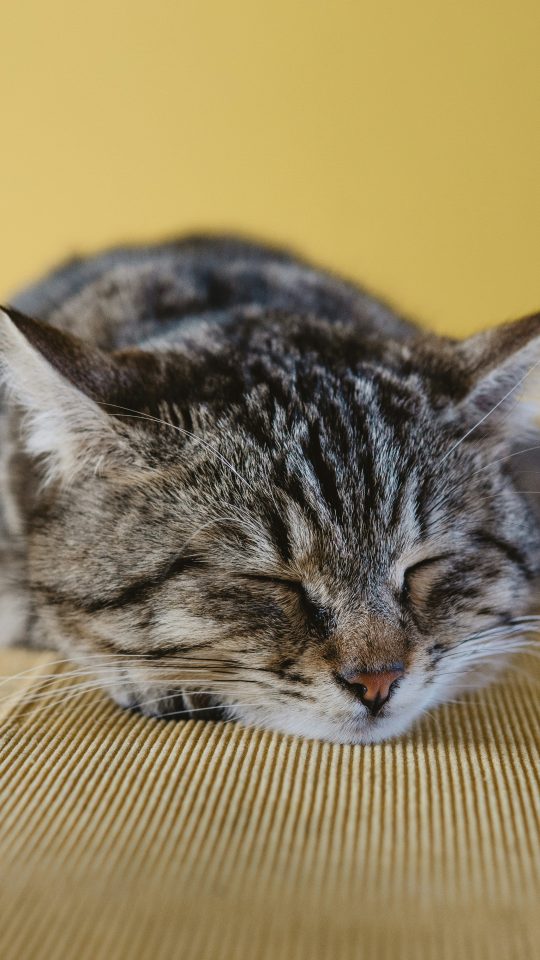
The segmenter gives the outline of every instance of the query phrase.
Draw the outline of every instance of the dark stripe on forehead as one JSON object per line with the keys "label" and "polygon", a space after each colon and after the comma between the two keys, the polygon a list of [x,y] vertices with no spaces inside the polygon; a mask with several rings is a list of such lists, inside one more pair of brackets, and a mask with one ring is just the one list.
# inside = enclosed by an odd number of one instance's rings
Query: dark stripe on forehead
{"label": "dark stripe on forehead", "polygon": [[[408,459],[401,469],[397,484],[397,488],[393,499],[390,516],[390,524],[391,530],[400,525],[406,494],[410,488],[408,482],[413,474],[414,466],[412,462],[412,457]],[[415,514],[416,512],[416,500],[415,502]]]}
{"label": "dark stripe on forehead", "polygon": [[397,434],[407,435],[411,419],[419,415],[419,402],[422,397],[419,387],[414,391],[406,384],[388,376],[378,375],[373,381],[377,394],[379,410],[382,417],[395,428]]}
{"label": "dark stripe on forehead", "polygon": [[315,423],[309,423],[309,438],[305,452],[306,456],[311,462],[320,491],[330,510],[341,523],[343,519],[343,503],[338,490],[335,466],[324,453],[321,434],[319,425]]}
{"label": "dark stripe on forehead", "polygon": [[280,407],[284,412],[289,409],[294,392],[290,373],[282,369],[279,362],[273,362],[273,358],[270,352],[267,356],[255,358],[245,372],[249,377],[252,387],[262,383],[268,388],[271,399],[268,410],[269,414],[275,413],[275,406]]}
{"label": "dark stripe on forehead", "polygon": [[[364,515],[369,519],[371,515],[375,513],[380,504],[380,483],[377,471],[376,453],[371,429],[373,425],[368,417],[363,419],[359,416],[356,426],[358,437],[358,455],[359,459],[358,466],[364,479]],[[371,416],[375,416],[374,411]]]}
{"label": "dark stripe on forehead", "polygon": [[[418,416],[418,398],[403,384],[381,376],[373,381],[376,388],[376,415],[381,427],[385,425],[393,445],[397,442],[399,455],[393,467],[399,475],[399,481],[393,504],[390,522],[393,527],[399,522],[409,481],[417,463],[417,450],[410,450],[411,430],[414,418]],[[424,507],[428,492],[427,487],[423,486],[418,489],[415,505],[416,518],[420,522],[424,512]]]}
{"label": "dark stripe on forehead", "polygon": [[291,471],[287,476],[282,488],[288,499],[295,504],[300,513],[302,513],[315,529],[320,525],[321,516],[316,506],[313,506],[313,488],[308,487],[297,474]]}
{"label": "dark stripe on forehead", "polygon": [[414,502],[414,510],[415,518],[419,526],[419,530],[421,539],[425,538],[428,532],[426,515],[427,511],[427,505],[432,503],[432,498],[431,479],[425,478],[416,486],[416,494]]}
{"label": "dark stripe on forehead", "polygon": [[274,505],[269,504],[265,512],[264,517],[268,529],[273,543],[282,560],[287,564],[292,561],[292,552],[288,529],[285,521]]}

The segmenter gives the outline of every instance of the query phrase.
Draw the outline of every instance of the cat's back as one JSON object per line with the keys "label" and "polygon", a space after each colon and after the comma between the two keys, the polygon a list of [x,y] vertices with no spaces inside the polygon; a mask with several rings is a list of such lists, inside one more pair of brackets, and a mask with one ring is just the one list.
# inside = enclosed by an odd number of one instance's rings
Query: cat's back
{"label": "cat's back", "polygon": [[172,343],[188,334],[201,320],[222,325],[247,312],[256,317],[271,312],[311,316],[334,322],[354,324],[360,333],[377,334],[394,340],[407,338],[413,328],[386,305],[354,285],[310,265],[282,250],[227,236],[210,237],[194,236],[155,245],[118,247],[90,257],[73,259],[13,298],[13,304],[23,312],[75,333],[108,351],[163,338]]}

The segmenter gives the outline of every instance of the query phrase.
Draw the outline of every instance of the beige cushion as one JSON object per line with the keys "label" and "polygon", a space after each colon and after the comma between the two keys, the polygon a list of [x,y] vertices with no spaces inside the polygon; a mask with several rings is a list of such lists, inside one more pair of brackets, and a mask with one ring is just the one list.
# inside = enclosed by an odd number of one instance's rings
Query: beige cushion
{"label": "beige cushion", "polygon": [[512,960],[539,957],[539,718],[533,658],[508,671],[506,683],[434,712],[410,735],[388,744],[362,747],[335,746],[219,723],[157,721],[122,712],[102,695],[75,685],[53,663],[54,655],[2,651],[0,673],[7,675],[30,669],[0,704],[0,956],[2,960],[120,958],[180,958],[184,960],[413,960],[454,958]]}

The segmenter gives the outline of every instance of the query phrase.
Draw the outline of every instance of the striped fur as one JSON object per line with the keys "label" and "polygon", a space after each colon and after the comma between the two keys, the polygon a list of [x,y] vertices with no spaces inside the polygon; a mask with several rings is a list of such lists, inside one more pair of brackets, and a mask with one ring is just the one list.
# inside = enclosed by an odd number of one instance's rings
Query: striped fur
{"label": "striped fur", "polygon": [[[338,741],[366,742],[396,735],[432,704],[491,677],[503,654],[520,643],[539,565],[538,519],[510,469],[519,445],[531,445],[517,391],[539,360],[540,317],[531,317],[459,344],[425,333],[364,292],[283,253],[232,239],[191,238],[154,247],[126,248],[71,263],[20,295],[0,321],[0,362],[6,393],[2,429],[2,622],[6,640],[52,646],[97,675],[118,703],[154,714],[179,716],[190,710]],[[405,671],[379,715],[372,716],[343,678],[399,664]]]}

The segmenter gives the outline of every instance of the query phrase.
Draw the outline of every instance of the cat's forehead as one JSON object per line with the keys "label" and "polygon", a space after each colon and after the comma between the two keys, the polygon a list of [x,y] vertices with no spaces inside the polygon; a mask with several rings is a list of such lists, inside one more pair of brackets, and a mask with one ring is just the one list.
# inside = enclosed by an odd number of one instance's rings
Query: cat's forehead
{"label": "cat's forehead", "polygon": [[205,530],[217,556],[238,569],[285,576],[290,574],[326,589],[335,590],[345,581],[371,576],[374,570],[388,572],[405,557],[413,555],[423,537],[421,520],[417,508],[417,485],[414,477],[379,485],[375,497],[372,491],[349,485],[339,490],[339,484],[322,492],[316,475],[304,464],[288,484],[282,476],[278,485],[270,482],[255,495],[246,496],[233,512],[222,504],[222,521],[214,528]]}
{"label": "cat's forehead", "polygon": [[[320,369],[277,386],[265,379],[218,413],[208,406],[192,416],[189,425],[193,433],[185,443],[185,429],[179,432],[180,451],[172,454],[179,468],[178,487],[183,496],[186,481],[189,487],[188,504],[193,496],[197,524],[221,516],[222,524],[218,531],[210,523],[209,533],[230,564],[258,563],[285,570],[299,566],[343,578],[348,571],[385,570],[430,541],[430,525],[439,537],[452,533],[451,516],[452,501],[463,487],[462,479],[447,467],[442,476],[434,468],[447,447],[443,426],[416,377],[401,378],[368,366],[361,371],[340,373]],[[452,522],[457,531],[467,518],[457,515]],[[172,411],[181,421],[181,410]]]}

